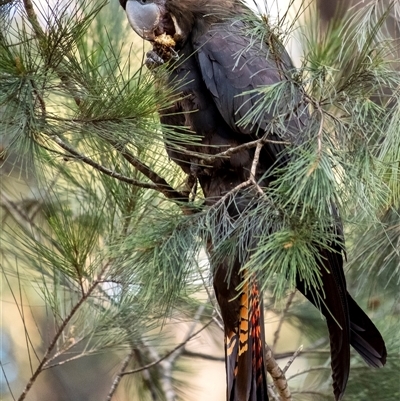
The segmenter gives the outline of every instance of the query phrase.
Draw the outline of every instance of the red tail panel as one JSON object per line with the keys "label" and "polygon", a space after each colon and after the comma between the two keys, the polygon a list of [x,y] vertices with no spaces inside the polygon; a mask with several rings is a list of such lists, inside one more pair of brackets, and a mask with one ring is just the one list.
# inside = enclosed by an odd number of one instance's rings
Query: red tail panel
{"label": "red tail panel", "polygon": [[246,283],[240,296],[240,310],[237,330],[228,334],[226,340],[226,363],[228,386],[228,401],[268,401],[266,376],[264,364],[264,334],[262,306],[257,285],[254,280],[250,285]]}

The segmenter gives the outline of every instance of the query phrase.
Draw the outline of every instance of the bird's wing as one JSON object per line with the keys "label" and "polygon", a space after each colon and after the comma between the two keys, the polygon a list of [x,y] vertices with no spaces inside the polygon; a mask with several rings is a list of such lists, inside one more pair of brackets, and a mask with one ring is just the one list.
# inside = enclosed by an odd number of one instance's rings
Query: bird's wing
{"label": "bird's wing", "polygon": [[[250,135],[254,138],[266,134],[275,141],[282,139],[295,143],[299,143],[299,134],[304,126],[304,122],[308,117],[306,108],[301,104],[299,91],[287,77],[293,67],[287,54],[282,47],[279,53],[270,51],[267,45],[259,42],[253,43],[249,37],[243,34],[244,24],[239,21],[232,23],[223,23],[214,25],[210,30],[193,41],[203,80],[207,88],[210,92],[220,113],[231,129],[240,134]],[[258,106],[262,107],[265,97],[259,90],[282,83],[286,86],[280,92],[280,102],[273,103],[269,109],[262,108],[262,112],[252,116],[250,124],[244,121]],[[283,144],[275,143],[268,143],[265,149],[276,158],[285,148]],[[288,104],[298,104],[292,110],[288,110]],[[278,114],[282,115],[278,123],[276,118]]]}

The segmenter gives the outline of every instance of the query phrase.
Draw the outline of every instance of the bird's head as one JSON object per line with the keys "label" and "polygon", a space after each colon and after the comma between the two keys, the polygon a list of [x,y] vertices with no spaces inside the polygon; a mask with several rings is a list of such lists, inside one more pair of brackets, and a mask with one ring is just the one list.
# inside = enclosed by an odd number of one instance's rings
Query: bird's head
{"label": "bird's head", "polygon": [[180,40],[182,43],[187,38],[196,23],[201,25],[211,23],[217,21],[222,15],[235,9],[238,0],[119,0],[126,13],[130,24],[134,31],[145,40],[152,41],[158,36],[165,34]]}
{"label": "bird's head", "polygon": [[152,41],[158,36],[162,35],[164,33],[173,37],[177,34],[180,34],[181,30],[176,19],[172,14],[168,8],[168,0],[120,0],[120,4],[124,9],[127,15],[128,20],[131,26],[136,33],[145,40]]}

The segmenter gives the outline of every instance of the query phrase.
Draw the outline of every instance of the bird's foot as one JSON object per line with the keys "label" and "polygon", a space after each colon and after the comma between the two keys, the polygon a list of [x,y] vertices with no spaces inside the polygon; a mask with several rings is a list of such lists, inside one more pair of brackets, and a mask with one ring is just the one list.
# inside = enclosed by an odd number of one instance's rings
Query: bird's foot
{"label": "bird's foot", "polygon": [[146,55],[145,66],[146,64],[147,68],[151,70],[156,68],[164,64],[164,60],[163,59],[156,51],[152,50],[146,53]]}

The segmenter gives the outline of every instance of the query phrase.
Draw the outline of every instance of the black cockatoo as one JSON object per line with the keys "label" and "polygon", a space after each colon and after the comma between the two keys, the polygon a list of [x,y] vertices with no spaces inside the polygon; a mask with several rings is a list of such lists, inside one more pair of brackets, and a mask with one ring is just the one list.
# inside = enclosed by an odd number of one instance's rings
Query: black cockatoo
{"label": "black cockatoo", "polygon": [[[309,118],[307,107],[299,105],[296,111],[291,110],[283,136],[267,130],[272,117],[271,108],[256,119],[253,124],[241,124],[241,120],[262,95],[254,95],[255,89],[282,82],[293,67],[290,58],[281,45],[271,50],[267,43],[254,42],[246,29],[246,23],[242,16],[248,10],[241,2],[233,0],[119,0],[135,33],[154,44],[153,50],[148,53],[147,65],[153,68],[162,63],[168,63],[171,82],[180,82],[181,95],[172,109],[162,112],[161,119],[165,125],[189,128],[197,138],[188,148],[191,152],[181,152],[169,142],[167,148],[170,157],[187,173],[195,176],[201,186],[207,205],[212,206],[228,193],[234,200],[227,208],[233,220],[257,197],[249,197],[249,191],[233,190],[247,181],[252,173],[260,188],[266,188],[274,178],[274,169],[290,162],[290,154],[286,150],[287,141],[295,145],[302,142],[303,128]],[[225,259],[212,266],[214,287],[224,323],[227,384],[227,400],[232,401],[255,401],[268,400],[264,350],[264,327],[262,303],[256,278],[243,285],[244,276],[239,255]],[[323,291],[319,307],[326,319],[330,338],[333,385],[336,400],[340,400],[344,393],[349,374],[350,343],[370,366],[379,367],[384,365],[386,358],[385,344],[378,330],[348,293],[343,270],[343,240],[339,222],[335,231],[337,240],[333,241],[329,249],[321,249],[319,261]],[[249,147],[207,167],[200,163],[201,154],[210,155],[253,141],[262,136],[274,140],[263,144],[255,171],[254,170],[255,147]],[[303,281],[297,279],[297,288],[315,305],[317,297],[305,288]]]}

